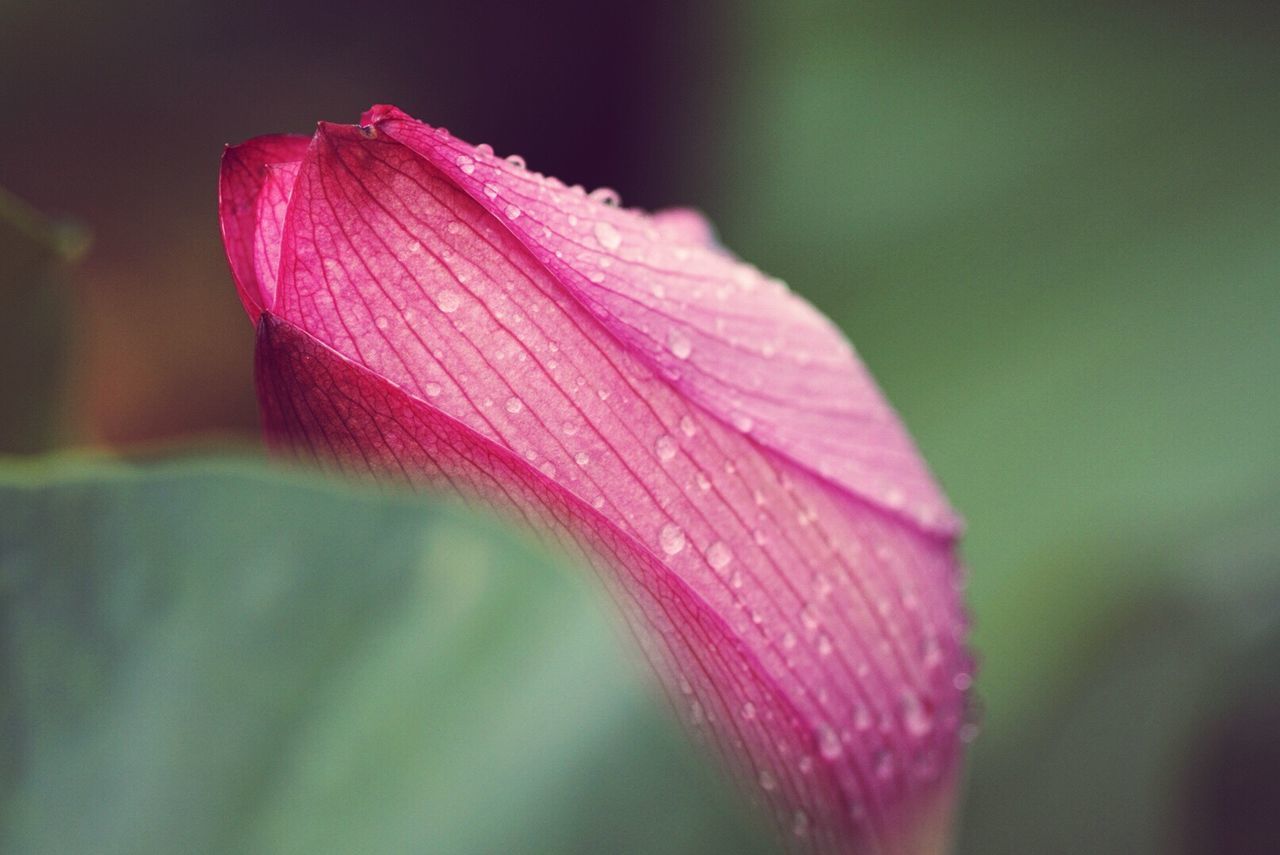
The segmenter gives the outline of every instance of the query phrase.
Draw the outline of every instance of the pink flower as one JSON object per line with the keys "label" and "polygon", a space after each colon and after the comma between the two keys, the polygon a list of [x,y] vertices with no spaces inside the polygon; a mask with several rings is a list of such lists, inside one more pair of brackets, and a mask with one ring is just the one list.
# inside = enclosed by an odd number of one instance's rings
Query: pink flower
{"label": "pink flower", "polygon": [[356,126],[320,124],[314,137],[262,137],[226,150],[220,187],[223,236],[241,298],[257,329],[257,382],[268,441],[339,468],[445,489],[503,510],[583,556],[598,569],[680,711],[775,817],[793,849],[827,852],[921,852],[943,847],[958,770],[970,664],[955,542],[959,524],[899,420],[837,328],[787,287],[719,248],[706,221],[688,210],[647,214],[620,208],[611,191],[582,192],[384,106],[376,106]]}

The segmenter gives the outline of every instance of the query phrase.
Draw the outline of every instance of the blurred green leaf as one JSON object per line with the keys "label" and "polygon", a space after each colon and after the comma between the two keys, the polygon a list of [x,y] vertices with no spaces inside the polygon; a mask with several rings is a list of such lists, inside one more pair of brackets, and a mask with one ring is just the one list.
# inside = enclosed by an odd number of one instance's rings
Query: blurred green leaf
{"label": "blurred green leaf", "polygon": [[248,463],[205,462],[140,467],[40,463],[7,470],[0,481],[0,704],[5,732],[0,850],[9,853],[335,852],[534,853],[762,852],[770,845],[637,679],[595,597],[547,556],[487,520],[447,505],[340,489]]}
{"label": "blurred green leaf", "polygon": [[[743,87],[724,117],[723,145],[706,159],[725,191],[714,214],[726,242],[815,301],[844,328],[903,415],[969,526],[964,542],[985,722],[971,753],[962,852],[1168,853],[1186,814],[1172,794],[1186,768],[1193,719],[1211,706],[1213,674],[1241,692],[1255,676],[1238,666],[1240,652],[1216,641],[1254,600],[1275,607],[1280,555],[1257,566],[1269,584],[1234,590],[1227,546],[1200,557],[1194,590],[1180,571],[1182,556],[1217,538],[1216,524],[1272,494],[1280,478],[1280,285],[1280,148],[1280,65],[1271,13],[1247,4],[984,3],[958,5],[819,0],[786,6],[752,1],[739,19],[741,42],[730,76]],[[1204,612],[1216,595],[1224,605],[1219,615]]]}
{"label": "blurred green leaf", "polygon": [[4,335],[0,336],[0,385],[6,396],[0,420],[0,453],[26,453],[52,448],[60,431],[65,390],[63,385],[68,345],[70,298],[62,278],[67,264],[83,251],[86,241],[84,233],[71,226],[46,219],[15,197],[0,188],[0,317],[5,319]]}
{"label": "blurred green leaf", "polygon": [[724,156],[716,161],[729,191],[719,220],[725,241],[814,300],[842,325],[903,415],[969,526],[964,543],[989,727],[977,750],[1047,714],[1053,687],[1080,665],[1105,613],[1098,604],[1122,602],[1162,573],[1163,564],[1124,564],[1128,556],[1207,517],[1266,494],[1280,478],[1280,400],[1274,375],[1280,360],[1280,206],[1280,88],[1280,55],[1259,27],[1220,31],[1164,6],[986,2],[979,7],[869,2],[751,3],[743,24],[740,109],[728,117]]}
{"label": "blurred green leaf", "polygon": [[1265,855],[1280,838],[1276,765],[1280,752],[1280,604],[1280,498],[1276,497],[1174,535],[1148,555],[1133,555],[1125,565],[1104,565],[1111,572],[1132,572],[1144,562],[1143,577],[1160,582],[1100,607],[1099,630],[1077,642],[1091,650],[1091,666],[1062,676],[1052,691],[1053,712],[1017,734],[996,739],[972,770],[961,851],[991,855],[1026,852],[1026,841],[1035,840],[1035,851],[1183,855]]}

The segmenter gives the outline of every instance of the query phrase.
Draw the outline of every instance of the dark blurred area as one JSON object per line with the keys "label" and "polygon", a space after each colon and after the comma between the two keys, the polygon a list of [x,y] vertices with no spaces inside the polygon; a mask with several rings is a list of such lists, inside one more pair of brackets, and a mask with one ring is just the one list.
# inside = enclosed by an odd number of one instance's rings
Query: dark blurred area
{"label": "dark blurred area", "polygon": [[725,21],[713,4],[530,4],[133,2],[6,3],[0,35],[0,106],[13,124],[0,149],[0,185],[44,210],[85,223],[93,233],[93,249],[80,271],[76,292],[84,351],[74,395],[83,440],[113,444],[155,440],[215,429],[254,433],[257,413],[246,378],[251,334],[229,292],[216,218],[216,177],[222,146],[264,133],[310,131],[318,120],[354,122],[372,102],[390,102],[473,141],[489,140],[506,152],[516,147],[542,170],[594,186],[615,185],[632,204],[661,205],[699,191],[690,181],[714,161],[715,108],[725,106],[714,90],[728,56],[716,53]]}
{"label": "dark blurred area", "polygon": [[0,2],[0,105],[10,130],[0,140],[0,186],[45,215],[85,230],[92,244],[75,264],[63,250],[51,274],[9,274],[4,305],[65,303],[64,313],[6,310],[0,331],[19,354],[61,339],[70,379],[51,369],[39,394],[56,397],[60,428],[46,427],[32,391],[7,389],[0,406],[6,435],[46,436],[45,448],[186,446],[215,437],[256,443],[250,333],[225,266],[214,208],[222,144],[273,131],[308,132],[317,120],[348,121],[382,101],[574,183],[617,188],[628,206],[695,205],[711,215],[725,244],[815,302],[844,328],[903,415],[970,525],[966,547],[987,721],[973,751],[959,852],[1269,853],[1280,849],[1280,383],[1280,10],[1264,2],[918,3],[391,3],[55,2]]}

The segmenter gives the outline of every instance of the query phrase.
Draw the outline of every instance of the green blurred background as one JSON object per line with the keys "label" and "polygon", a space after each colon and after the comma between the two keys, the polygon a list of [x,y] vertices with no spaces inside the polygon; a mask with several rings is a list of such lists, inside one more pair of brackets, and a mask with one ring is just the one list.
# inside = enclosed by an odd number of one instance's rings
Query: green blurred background
{"label": "green blurred background", "polygon": [[[1280,12],[1265,2],[920,3],[487,4],[439,3],[0,2],[0,189],[0,303],[1,451],[31,455],[0,468],[4,828],[15,851],[65,851],[110,839],[114,851],[245,850],[415,851],[430,839],[447,851],[739,851],[768,846],[640,688],[622,677],[594,681],[568,704],[561,681],[588,668],[617,675],[599,626],[531,653],[551,677],[520,689],[513,653],[426,640],[439,607],[478,617],[526,598],[529,578],[494,572],[484,593],[420,592],[407,565],[453,579],[452,553],[428,548],[436,526],[491,550],[481,565],[545,567],[546,614],[576,614],[584,593],[535,549],[447,505],[404,505],[260,470],[250,372],[252,339],[224,265],[213,206],[220,146],[266,131],[308,131],[317,119],[348,121],[382,100],[574,182],[617,187],[628,205],[702,207],[728,247],[788,282],[842,325],[900,410],[970,527],[965,542],[985,719],[971,755],[958,852],[1270,853],[1280,848]],[[489,710],[533,709],[524,750],[504,750],[516,724],[467,728],[420,697],[436,689]],[[298,554],[326,513],[344,515],[403,546],[371,558],[349,543]],[[349,801],[382,776],[384,822],[316,824],[314,806]],[[227,734],[256,727],[296,733],[288,751],[267,758]],[[218,706],[229,662],[247,662],[271,689],[236,689],[239,705]],[[421,615],[397,612],[351,575],[424,599]],[[265,616],[280,630],[225,650],[225,627]],[[360,653],[306,636],[326,625],[308,607],[361,640]],[[387,723],[353,700],[366,697],[389,708],[425,704],[420,717]],[[283,530],[261,525],[267,495],[301,509]],[[147,521],[180,507],[199,529],[183,535]],[[179,812],[208,808],[179,829],[137,818]],[[132,463],[88,463],[70,447],[127,456]],[[400,644],[429,647],[422,664],[395,659]],[[447,791],[480,811],[428,808]],[[166,781],[191,775],[206,785],[174,796]],[[203,723],[181,725],[186,704],[213,710]],[[210,746],[240,745],[214,774]],[[120,781],[136,783],[128,797],[102,801]],[[490,683],[467,683],[470,662]]]}

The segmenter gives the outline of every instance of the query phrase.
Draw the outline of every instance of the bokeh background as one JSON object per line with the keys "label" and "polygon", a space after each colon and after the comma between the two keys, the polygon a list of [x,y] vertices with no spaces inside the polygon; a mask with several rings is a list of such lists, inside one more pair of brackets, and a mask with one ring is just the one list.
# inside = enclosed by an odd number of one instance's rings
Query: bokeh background
{"label": "bokeh background", "polygon": [[[84,752],[47,761],[47,744],[94,725],[87,713],[41,728],[78,704],[88,710],[130,644],[95,625],[102,602],[76,590],[138,583],[98,559],[142,549],[158,595],[119,595],[134,605],[179,609],[166,644],[217,644],[211,592],[179,582],[245,559],[220,551],[227,525],[246,543],[267,537],[279,559],[261,573],[292,579],[285,534],[251,528],[266,492],[296,488],[334,514],[328,487],[263,486],[243,459],[258,443],[251,375],[252,338],[224,264],[214,208],[221,145],[270,131],[308,131],[318,119],[353,122],[367,105],[385,101],[577,184],[614,186],[630,206],[694,205],[709,213],[727,246],[787,281],[842,325],[903,415],[970,527],[965,542],[985,716],[971,755],[958,852],[1261,853],[1280,851],[1280,34],[1280,13],[1265,2],[886,2],[414,3],[0,1],[0,212],[1,452],[62,454],[8,462],[0,557],[6,742],[0,750],[12,829],[39,804],[96,797],[81,765],[151,721],[139,698],[166,686],[108,685],[123,721]],[[561,829],[545,852],[620,846],[641,851],[743,851],[747,823],[713,795],[661,798],[688,758],[655,717],[615,709],[637,693],[621,688],[582,699],[583,719],[612,722],[593,761],[551,763],[567,783],[554,810],[525,792],[509,815]],[[607,777],[598,766],[641,755],[667,758],[591,809],[635,814],[616,827],[552,823]],[[226,773],[242,790],[210,814],[210,828],[261,814],[280,763]],[[304,812],[277,807],[253,845],[300,845]],[[99,833],[114,814],[145,815],[168,789],[152,779],[132,801],[97,805]],[[196,533],[143,524],[176,500],[213,521]],[[66,455],[67,448],[156,460],[144,474]],[[537,781],[547,763],[514,772],[498,763],[471,783],[483,794],[517,774]],[[461,541],[529,548],[463,518]],[[139,769],[209,762],[170,744]],[[462,779],[438,772],[397,789],[421,796]],[[410,526],[402,511],[377,508],[369,525]],[[99,658],[67,654],[38,677],[60,648],[104,647]],[[456,851],[483,851],[505,838],[466,837]],[[714,804],[710,821],[679,813],[689,802]],[[173,669],[221,667],[207,650]],[[198,487],[182,483],[184,460],[199,458]],[[86,526],[75,513],[130,508]],[[416,744],[405,758],[438,758],[441,746]],[[314,697],[315,685],[303,680],[280,697]],[[395,755],[375,727],[365,749]],[[59,677],[70,672],[81,694],[62,698]],[[59,542],[34,546],[33,531],[56,531]],[[207,565],[192,565],[183,546],[198,545]],[[341,754],[334,735],[315,754]],[[341,764],[306,780],[332,782]]]}

